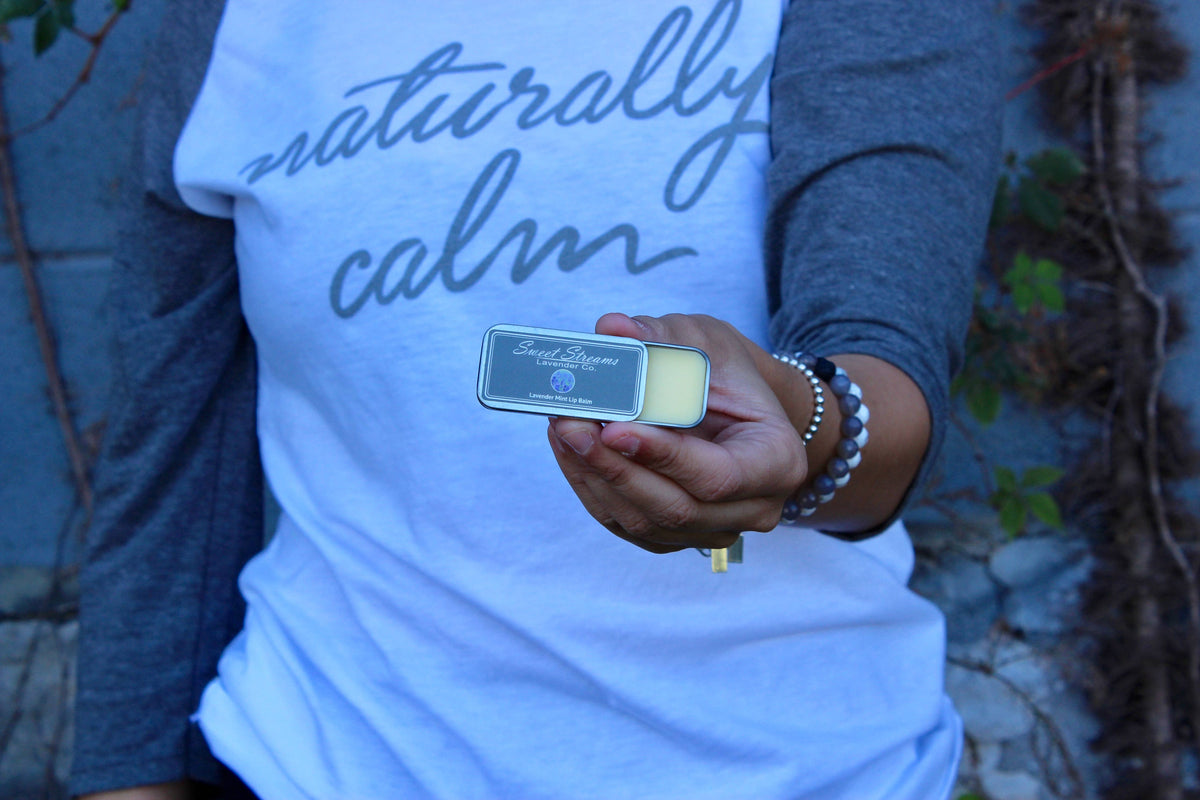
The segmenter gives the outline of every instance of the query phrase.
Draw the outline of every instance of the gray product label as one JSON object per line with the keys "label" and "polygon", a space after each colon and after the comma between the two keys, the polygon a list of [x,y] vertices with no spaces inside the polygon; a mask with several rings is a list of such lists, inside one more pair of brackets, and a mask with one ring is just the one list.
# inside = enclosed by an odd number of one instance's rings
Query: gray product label
{"label": "gray product label", "polygon": [[622,344],[561,335],[538,335],[493,330],[486,348],[486,372],[481,399],[485,401],[518,403],[548,414],[559,412],[568,415],[586,409],[590,414],[607,413],[623,416],[636,416],[640,411],[643,348],[635,344]]}

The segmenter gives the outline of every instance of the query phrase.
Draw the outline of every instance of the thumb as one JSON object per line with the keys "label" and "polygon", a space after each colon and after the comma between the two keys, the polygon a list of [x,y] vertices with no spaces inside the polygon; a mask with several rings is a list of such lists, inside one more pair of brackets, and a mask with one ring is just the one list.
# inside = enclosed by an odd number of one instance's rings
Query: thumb
{"label": "thumb", "polygon": [[645,341],[661,341],[665,332],[659,329],[663,327],[657,318],[642,316],[634,317],[621,313],[614,312],[603,315],[597,322],[595,326],[595,332],[600,334],[633,338]]}

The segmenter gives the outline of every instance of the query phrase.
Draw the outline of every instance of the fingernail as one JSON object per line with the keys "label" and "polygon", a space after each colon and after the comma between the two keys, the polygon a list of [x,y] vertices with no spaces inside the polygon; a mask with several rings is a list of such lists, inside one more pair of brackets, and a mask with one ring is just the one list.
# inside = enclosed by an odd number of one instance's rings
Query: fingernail
{"label": "fingernail", "polygon": [[631,457],[635,456],[640,446],[640,441],[637,437],[630,435],[625,435],[614,441],[612,447],[622,454],[627,457]]}
{"label": "fingernail", "polygon": [[584,431],[575,431],[561,437],[566,444],[578,455],[583,456],[591,449],[594,443],[594,438],[591,433]]}

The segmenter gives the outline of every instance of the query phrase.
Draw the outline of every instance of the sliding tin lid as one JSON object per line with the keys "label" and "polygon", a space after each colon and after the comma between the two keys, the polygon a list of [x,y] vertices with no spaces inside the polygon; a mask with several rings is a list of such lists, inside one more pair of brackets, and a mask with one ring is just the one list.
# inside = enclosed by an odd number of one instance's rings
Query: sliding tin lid
{"label": "sliding tin lid", "polygon": [[632,421],[642,413],[647,366],[647,347],[636,339],[511,325],[495,325],[484,334],[477,385],[477,397],[484,406],[495,409],[613,421]]}

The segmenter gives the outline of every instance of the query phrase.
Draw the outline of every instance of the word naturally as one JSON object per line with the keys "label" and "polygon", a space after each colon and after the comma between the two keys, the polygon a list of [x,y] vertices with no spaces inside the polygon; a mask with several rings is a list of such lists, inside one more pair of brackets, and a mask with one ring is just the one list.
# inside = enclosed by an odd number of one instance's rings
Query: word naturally
{"label": "word naturally", "polygon": [[[459,64],[464,47],[454,42],[434,50],[408,72],[367,82],[345,92],[347,98],[390,84],[392,92],[377,115],[363,105],[354,105],[338,113],[319,135],[297,134],[280,154],[268,153],[252,159],[240,172],[251,185],[281,168],[288,177],[310,166],[323,167],[338,159],[352,159],[371,143],[385,151],[406,139],[418,144],[445,133],[458,139],[469,138],[497,120],[506,109],[514,109],[516,128],[526,130],[550,123],[565,127],[582,122],[595,125],[617,111],[632,120],[647,120],[670,110],[682,118],[696,115],[722,97],[734,102],[730,117],[693,141],[675,164],[664,189],[663,203],[672,211],[686,211],[704,194],[740,136],[767,132],[767,121],[747,119],[755,99],[768,83],[774,56],[766,54],[740,82],[737,68],[730,66],[717,76],[712,66],[734,31],[741,8],[741,0],[720,0],[685,44],[694,13],[684,5],[669,12],[647,40],[620,87],[608,71],[590,71],[560,98],[551,98],[551,89],[535,80],[535,69],[526,65],[513,72],[503,93],[494,82],[486,81],[454,109],[443,109],[451,96],[439,93],[420,104],[416,96],[445,76],[506,70],[506,65],[494,62]],[[672,55],[682,50],[672,86],[662,97],[646,97],[646,86]],[[699,180],[684,180],[693,168],[700,170]],[[681,197],[680,186],[692,185],[691,192]]]}

